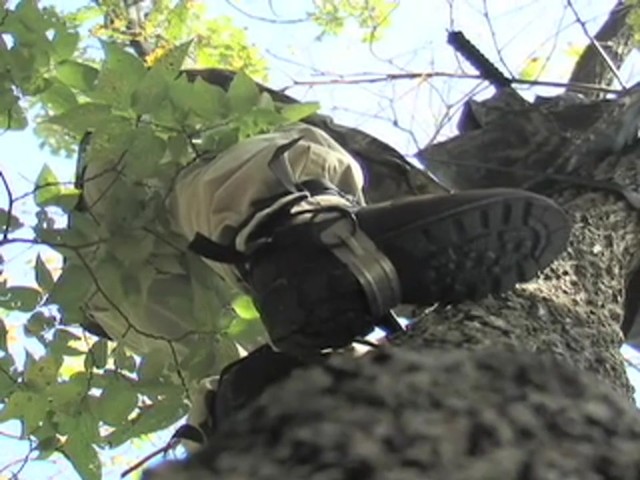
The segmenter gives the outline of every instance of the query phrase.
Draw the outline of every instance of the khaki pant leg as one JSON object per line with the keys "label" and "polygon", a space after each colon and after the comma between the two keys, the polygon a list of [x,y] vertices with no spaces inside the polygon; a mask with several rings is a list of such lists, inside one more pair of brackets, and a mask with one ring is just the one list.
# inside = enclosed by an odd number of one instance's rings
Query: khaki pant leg
{"label": "khaki pant leg", "polygon": [[[208,163],[200,162],[188,167],[179,177],[168,202],[175,229],[191,240],[197,232],[215,241],[243,251],[245,239],[260,220],[296,195],[302,194],[288,194],[285,188],[269,167],[269,162],[277,148],[298,137],[303,138],[287,152],[288,163],[296,181],[300,182],[310,179],[322,179],[330,182],[344,193],[352,196],[360,203],[364,203],[362,191],[364,182],[363,173],[358,163],[323,131],[303,124],[297,124],[284,130],[251,138],[232,147]],[[209,265],[228,281],[238,287],[244,288],[234,268],[208,260]],[[332,195],[314,199],[310,203],[320,206],[342,204],[347,202]],[[265,207],[264,202],[279,195],[286,195],[277,202]],[[247,219],[255,219],[246,226]]]}

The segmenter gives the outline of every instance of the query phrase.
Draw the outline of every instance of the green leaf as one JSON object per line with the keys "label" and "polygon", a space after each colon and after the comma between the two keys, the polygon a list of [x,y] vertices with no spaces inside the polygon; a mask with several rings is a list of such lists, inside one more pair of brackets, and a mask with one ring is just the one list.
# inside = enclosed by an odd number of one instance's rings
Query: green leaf
{"label": "green leaf", "polygon": [[238,143],[240,130],[239,125],[232,124],[209,130],[203,137],[201,148],[201,152],[208,152],[215,155],[225,150]]}
{"label": "green leaf", "polygon": [[147,232],[139,231],[132,231],[134,232],[124,234],[110,238],[107,243],[107,247],[112,255],[126,265],[132,266],[139,265],[147,260],[149,256],[152,252],[155,241],[155,237]]}
{"label": "green leaf", "polygon": [[59,28],[55,33],[52,41],[53,47],[53,57],[57,60],[63,60],[72,57],[78,45],[80,38],[79,32],[71,31],[66,28]]}
{"label": "green leaf", "polygon": [[8,352],[7,342],[7,338],[8,332],[4,319],[0,318],[0,351]]}
{"label": "green leaf", "polygon": [[17,390],[10,395],[4,408],[0,413],[0,423],[12,419],[18,419],[22,420],[26,435],[32,433],[39,425],[44,420],[48,410],[46,397],[38,393],[26,390]]}
{"label": "green leaf", "polygon": [[58,426],[58,432],[63,435],[67,435],[72,436],[78,439],[82,439],[86,443],[91,444],[100,438],[98,419],[93,413],[90,405],[88,401],[82,401],[71,413],[67,413],[59,411],[54,412],[54,420]]}
{"label": "green leaf", "polygon": [[108,354],[108,341],[105,339],[99,339],[92,345],[86,357],[91,359],[92,363],[95,368],[102,369],[106,367]]}
{"label": "green leaf", "polygon": [[63,187],[57,195],[53,195],[45,201],[44,201],[42,206],[55,206],[61,208],[66,213],[72,212],[76,207],[80,198],[81,190],[74,188],[69,188]]}
{"label": "green leaf", "polygon": [[84,355],[84,352],[80,351],[69,345],[70,342],[81,340],[81,337],[70,331],[64,328],[56,328],[53,334],[53,338],[49,344],[49,348],[48,349],[51,355],[59,357],[66,356],[71,356]]}
{"label": "green leaf", "polygon": [[105,54],[105,58],[97,80],[95,88],[91,94],[92,98],[106,102],[119,108],[129,109],[131,103],[131,96],[133,91],[142,80],[146,73],[146,69],[142,61],[136,56],[130,53],[115,43],[111,43],[103,42],[102,44]]}
{"label": "green leaf", "polygon": [[123,305],[126,301],[126,295],[123,288],[123,272],[119,263],[111,257],[106,257],[98,262],[94,271],[102,291],[107,298],[107,303],[111,305]]}
{"label": "green leaf", "polygon": [[77,409],[81,401],[87,394],[90,386],[83,371],[81,375],[76,375],[69,380],[57,383],[51,385],[47,391],[48,395],[51,400],[51,405],[54,410],[72,414]]}
{"label": "green leaf", "polygon": [[282,107],[280,112],[285,118],[291,122],[296,122],[316,113],[317,113],[320,108],[320,104],[313,102],[308,103],[303,103],[287,104]]}
{"label": "green leaf", "polygon": [[134,424],[133,429],[136,435],[139,436],[155,432],[171,426],[186,413],[186,406],[182,398],[172,397],[154,404],[149,408],[145,410],[132,421]]}
{"label": "green leaf", "polygon": [[55,283],[55,281],[52,275],[47,266],[39,253],[36,258],[35,267],[35,273],[36,281],[39,287],[45,292],[50,291]]}
{"label": "green leaf", "polygon": [[[167,142],[167,148],[172,161],[181,165],[186,165],[192,158],[190,154],[188,141],[184,134],[176,134],[171,136],[170,136]],[[1,216],[1,209],[0,214]]]}
{"label": "green leaf", "polygon": [[[14,367],[13,357],[10,355],[6,355],[0,358],[0,391],[2,394],[3,401],[17,389],[19,384],[13,373]],[[6,347],[2,350],[6,351]],[[0,328],[2,325],[0,321]]]}
{"label": "green leaf", "polygon": [[83,480],[100,480],[102,477],[102,471],[99,457],[94,447],[83,439],[71,434],[67,437],[61,449],[61,453],[70,461]]}
{"label": "green leaf", "polygon": [[99,166],[112,165],[119,160],[130,145],[131,141],[135,134],[135,128],[132,121],[128,118],[117,116],[113,116],[99,125],[93,132],[86,156],[87,163],[93,163]]}
{"label": "green leaf", "polygon": [[24,130],[28,125],[28,121],[25,113],[22,107],[18,103],[17,97],[15,103],[9,107],[0,108],[0,129],[5,130],[14,130],[12,131]]}
{"label": "green leaf", "polygon": [[71,89],[66,85],[60,82],[53,82],[51,86],[46,91],[41,94],[40,98],[45,106],[46,106],[54,112],[63,112],[75,107],[78,103],[75,95]]}
{"label": "green leaf", "polygon": [[216,120],[223,118],[227,115],[228,108],[228,104],[226,100],[226,92],[220,87],[206,82],[199,77],[193,83],[193,101],[192,106],[193,110],[199,117],[212,123]]}
{"label": "green leaf", "polygon": [[44,164],[36,180],[36,189],[34,194],[36,206],[43,207],[51,199],[60,195],[63,190],[61,185],[56,175],[47,164]]}
{"label": "green leaf", "polygon": [[12,233],[25,225],[12,213],[9,217],[9,214],[7,210],[3,208],[0,208],[0,233],[4,233],[4,232],[8,223],[8,233]]}
{"label": "green leaf", "polygon": [[47,300],[47,304],[53,304],[58,305],[64,310],[78,307],[81,303],[85,301],[94,287],[93,280],[84,266],[70,263],[65,265],[61,274],[58,278]]}
{"label": "green leaf", "polygon": [[9,310],[13,310],[23,312],[31,312],[39,305],[42,299],[42,295],[40,291],[31,287],[21,286],[14,286],[0,289],[0,307]]}
{"label": "green leaf", "polygon": [[[77,105],[62,113],[45,119],[44,122],[58,126],[73,134],[80,136],[84,135],[87,131],[98,128],[106,123],[112,116],[110,107],[104,104],[90,102]],[[93,137],[91,142],[93,145]]]}
{"label": "green leaf", "polygon": [[153,68],[147,72],[142,80],[132,93],[132,107],[135,112],[139,114],[149,114],[154,112],[168,98],[169,84],[164,71],[157,68]]}
{"label": "green leaf", "polygon": [[151,127],[142,126],[137,129],[131,143],[124,158],[126,175],[135,180],[143,180],[147,179],[159,170],[160,163],[165,155],[167,147],[166,141],[159,137]]}
{"label": "green leaf", "polygon": [[250,296],[246,295],[242,295],[234,299],[232,303],[232,307],[238,316],[242,319],[255,319],[261,317],[255,306]]}
{"label": "green leaf", "polygon": [[142,358],[138,372],[139,379],[143,382],[151,382],[156,381],[165,372],[169,359],[165,349],[154,349]]}
{"label": "green leaf", "polygon": [[54,434],[39,440],[36,447],[39,453],[37,460],[46,460],[54,453],[58,450],[62,443],[61,439],[56,435]]}
{"label": "green leaf", "polygon": [[107,436],[106,440],[114,447],[119,445],[132,438],[155,432],[171,426],[186,414],[186,405],[180,396],[175,395],[165,397],[165,399],[145,408],[142,412],[135,416],[131,421],[131,427],[126,429],[119,429]]}
{"label": "green leaf", "polygon": [[167,78],[172,78],[180,72],[193,42],[189,41],[173,48],[168,51],[155,63],[154,67],[163,70],[167,76]]}
{"label": "green leaf", "polygon": [[112,355],[114,359],[115,366],[117,369],[124,370],[128,372],[134,372],[136,369],[136,362],[134,356],[128,353],[123,345],[119,344],[112,352]]}
{"label": "green leaf", "polygon": [[99,73],[99,70],[87,64],[71,60],[67,60],[59,63],[56,67],[56,73],[59,80],[63,83],[72,88],[76,89],[85,94],[89,92],[93,89]]}
{"label": "green leaf", "polygon": [[100,419],[109,425],[114,426],[119,426],[128,421],[128,417],[138,405],[138,396],[136,392],[129,383],[122,381],[111,383],[111,384],[103,390],[98,402],[98,412]]}
{"label": "green leaf", "polygon": [[55,320],[52,318],[47,316],[43,313],[39,311],[35,311],[29,318],[26,323],[24,327],[25,333],[28,335],[35,336],[40,335],[48,330],[54,326],[55,326]]}
{"label": "green leaf", "polygon": [[267,91],[261,93],[257,104],[257,107],[263,109],[271,111],[275,111],[276,109],[275,104],[271,96]]}
{"label": "green leaf", "polygon": [[52,356],[44,356],[30,364],[26,370],[24,376],[26,384],[38,391],[43,390],[56,383],[58,371],[61,365],[61,358],[50,355]]}
{"label": "green leaf", "polygon": [[227,93],[227,97],[231,111],[235,114],[241,115],[246,113],[256,106],[260,98],[260,92],[258,87],[254,81],[249,76],[243,72],[239,72],[235,76],[230,85]]}

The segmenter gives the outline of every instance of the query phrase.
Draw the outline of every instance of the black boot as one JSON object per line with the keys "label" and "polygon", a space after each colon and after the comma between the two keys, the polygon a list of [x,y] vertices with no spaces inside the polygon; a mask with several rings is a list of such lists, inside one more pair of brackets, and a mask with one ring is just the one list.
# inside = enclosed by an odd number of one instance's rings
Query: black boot
{"label": "black boot", "polygon": [[565,248],[570,232],[569,222],[562,209],[549,199],[524,191],[505,189],[493,189],[444,195],[413,197],[371,206],[321,210],[304,220],[285,211],[275,215],[253,233],[254,247],[241,268],[274,346],[280,350],[301,356],[324,349],[345,347],[357,337],[367,335],[385,312],[401,303],[425,306],[441,303],[447,304],[477,299],[510,290],[519,282],[528,281],[555,259]]}

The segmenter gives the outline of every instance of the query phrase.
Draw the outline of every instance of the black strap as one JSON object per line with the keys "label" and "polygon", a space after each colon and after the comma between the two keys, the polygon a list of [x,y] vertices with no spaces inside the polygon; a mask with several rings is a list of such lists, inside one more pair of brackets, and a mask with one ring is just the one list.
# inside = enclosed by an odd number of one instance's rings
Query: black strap
{"label": "black strap", "polygon": [[198,232],[191,241],[188,246],[189,250],[198,255],[213,261],[224,263],[236,264],[244,262],[246,258],[243,253],[227,245],[216,242],[202,234]]}
{"label": "black strap", "polygon": [[186,440],[192,441],[201,444],[202,444],[206,441],[204,434],[196,427],[190,424],[183,424],[178,428],[172,436],[171,439]]}

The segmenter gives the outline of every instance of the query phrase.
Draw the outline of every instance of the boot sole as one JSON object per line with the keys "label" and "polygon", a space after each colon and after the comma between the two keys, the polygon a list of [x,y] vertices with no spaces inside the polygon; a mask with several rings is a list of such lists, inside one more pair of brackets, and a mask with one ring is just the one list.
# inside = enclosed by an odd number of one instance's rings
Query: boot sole
{"label": "boot sole", "polygon": [[529,281],[561,254],[566,247],[570,233],[570,224],[563,210],[550,200],[530,193],[505,190],[504,195],[482,200],[445,213],[439,216],[422,219],[388,235],[372,237],[380,249],[389,257],[396,267],[403,290],[403,302],[418,305],[431,305],[435,303],[453,304],[468,300],[477,300],[492,294],[503,293],[513,288],[517,283]]}

